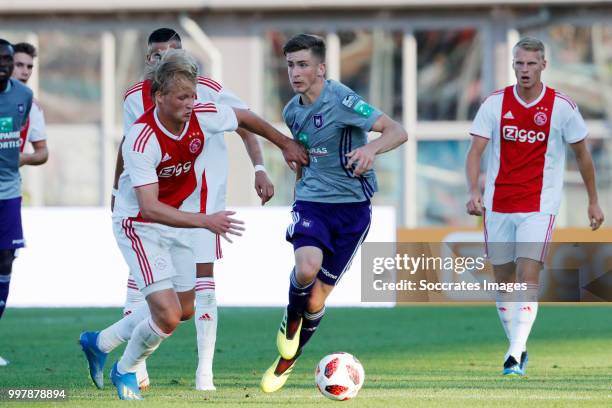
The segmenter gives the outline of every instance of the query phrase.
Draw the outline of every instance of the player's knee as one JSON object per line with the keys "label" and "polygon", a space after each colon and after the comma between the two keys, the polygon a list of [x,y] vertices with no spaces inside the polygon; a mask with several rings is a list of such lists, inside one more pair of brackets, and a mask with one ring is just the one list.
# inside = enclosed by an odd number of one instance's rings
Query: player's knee
{"label": "player's knee", "polygon": [[12,269],[12,265],[15,258],[14,254],[14,250],[0,250],[0,275],[7,275],[11,274]]}
{"label": "player's knee", "polygon": [[514,282],[515,276],[516,266],[514,262],[510,262],[508,263],[494,266],[494,272],[495,278],[497,282]]}
{"label": "player's knee", "polygon": [[517,278],[519,282],[525,282],[534,284],[538,284],[539,280],[539,273],[542,268],[542,264],[538,261],[526,258],[519,258],[517,264]]}
{"label": "player's knee", "polygon": [[156,321],[160,329],[165,333],[172,333],[180,323],[182,313],[180,309],[169,308],[158,312],[156,317]]}
{"label": "player's knee", "polygon": [[159,327],[163,332],[167,334],[171,334],[176,328],[180,323],[180,316],[164,316],[160,321],[158,325]]}
{"label": "player's knee", "polygon": [[309,313],[315,313],[321,310],[324,306],[325,299],[322,298],[318,296],[313,296],[311,295],[308,300],[308,301],[306,309]]}
{"label": "player's knee", "polygon": [[305,258],[296,263],[296,272],[298,280],[302,283],[307,283],[312,281],[316,276],[321,267],[320,262],[309,258]]}
{"label": "player's knee", "polygon": [[195,311],[193,305],[191,307],[187,306],[182,308],[181,321],[185,321],[191,319],[195,313]]}
{"label": "player's knee", "polygon": [[213,277],[214,275],[214,267],[213,269],[214,264],[212,263],[200,263],[196,264],[196,275],[198,278]]}

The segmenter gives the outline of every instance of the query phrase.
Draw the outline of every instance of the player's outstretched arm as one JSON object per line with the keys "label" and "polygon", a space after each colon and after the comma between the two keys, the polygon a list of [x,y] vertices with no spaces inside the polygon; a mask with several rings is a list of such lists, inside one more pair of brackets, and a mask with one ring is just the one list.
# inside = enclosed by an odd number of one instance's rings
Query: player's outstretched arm
{"label": "player's outstretched arm", "polygon": [[137,187],[134,189],[138,200],[141,216],[149,221],[179,228],[204,228],[208,229],[212,232],[220,235],[231,242],[227,235],[230,234],[240,236],[240,231],[244,231],[243,221],[238,220],[230,217],[236,212],[228,211],[222,211],[208,215],[200,213],[192,213],[184,212],[158,201],[159,187],[157,183]]}
{"label": "player's outstretched arm", "polygon": [[48,150],[46,140],[42,140],[38,141],[32,142],[32,144],[34,151],[33,153],[22,153],[20,156],[20,166],[27,165],[40,165],[46,163],[48,159]]}
{"label": "player's outstretched arm", "polygon": [[287,163],[292,170],[296,170],[295,162],[304,165],[308,165],[308,155],[304,147],[299,144],[292,139],[282,134],[267,122],[249,110],[243,109],[233,108],[237,118],[239,127],[245,128],[265,138],[280,148]]}
{"label": "player's outstretched arm", "polygon": [[400,124],[383,113],[372,126],[371,130],[377,132],[382,133],[380,137],[346,154],[349,159],[347,163],[347,168],[351,168],[355,162],[356,166],[353,170],[353,174],[359,176],[372,168],[374,161],[376,155],[392,150],[396,148],[408,140],[408,136],[405,130]]}
{"label": "player's outstretched arm", "polygon": [[604,215],[598,203],[598,197],[595,180],[595,171],[592,157],[587,147],[584,139],[576,143],[570,144],[571,147],[574,152],[577,161],[578,167],[584,182],[587,191],[589,203],[588,210],[588,215],[591,228],[594,230],[598,229],[602,224],[604,220]]}
{"label": "player's outstretched arm", "polygon": [[481,137],[474,136],[466,159],[466,175],[468,186],[468,190],[470,198],[466,205],[468,214],[473,215],[483,215],[483,198],[479,183],[481,157],[488,143],[488,139]]}
{"label": "player's outstretched arm", "polygon": [[[243,128],[238,128],[236,131],[242,138],[244,145],[254,167],[259,166],[263,166],[263,157],[261,145],[255,134]],[[274,193],[274,186],[263,167],[261,170],[255,170],[255,189],[258,195],[262,199],[261,204],[263,205],[273,197]]]}

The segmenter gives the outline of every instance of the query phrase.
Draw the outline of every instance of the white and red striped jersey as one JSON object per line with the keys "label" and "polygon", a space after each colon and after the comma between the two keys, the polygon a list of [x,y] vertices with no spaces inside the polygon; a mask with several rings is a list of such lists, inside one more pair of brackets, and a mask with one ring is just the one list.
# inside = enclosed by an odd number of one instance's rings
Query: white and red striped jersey
{"label": "white and red striped jersey", "polygon": [[586,125],[575,103],[568,97],[550,88],[545,86],[537,99],[528,104],[519,97],[515,86],[509,86],[490,95],[482,104],[471,127],[470,134],[476,137],[481,137],[492,140],[488,160],[484,199],[485,208],[492,211],[506,213],[539,212],[550,214],[557,214],[560,204],[565,168],[565,143],[576,143],[586,138],[588,132]]}
{"label": "white and red striped jersey", "polygon": [[[201,203],[201,212],[215,212],[225,209],[226,186],[228,173],[228,167],[227,150],[223,134],[221,132],[217,137],[211,138],[207,143],[203,159],[198,162],[196,169],[202,177],[198,178],[199,183],[198,188],[202,196],[206,195],[207,200]],[[150,94],[151,80],[146,80],[136,84],[127,90],[124,97],[124,134],[128,133],[129,129],[145,110],[154,105]],[[209,78],[198,76],[197,93],[197,100],[212,102],[219,105],[227,105],[235,108],[248,109],[247,105],[240,99],[217,82]]]}
{"label": "white and red striped jersey", "polygon": [[130,129],[123,144],[124,171],[120,176],[113,217],[118,218],[128,218],[138,221],[145,221],[141,216],[135,191],[136,187],[155,183],[159,184],[159,201],[185,212],[200,212],[200,194],[194,194],[200,182],[201,173],[196,172],[195,163],[202,156],[207,142],[227,131],[234,131],[238,125],[234,110],[228,106],[196,102],[193,112],[181,135],[177,136],[168,131],[159,121],[155,107],[150,107],[136,122]]}
{"label": "white and red striped jersey", "polygon": [[42,109],[36,99],[33,99],[32,107],[25,125],[20,132],[20,152],[23,152],[27,142],[33,143],[47,139],[44,116]]}

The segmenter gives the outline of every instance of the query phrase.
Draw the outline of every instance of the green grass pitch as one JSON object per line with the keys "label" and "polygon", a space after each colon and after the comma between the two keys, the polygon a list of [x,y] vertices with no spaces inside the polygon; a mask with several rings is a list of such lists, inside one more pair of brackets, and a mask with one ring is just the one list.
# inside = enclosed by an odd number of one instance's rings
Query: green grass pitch
{"label": "green grass pitch", "polygon": [[[530,364],[527,378],[504,378],[499,374],[507,342],[493,306],[419,305],[388,309],[330,308],[317,333],[306,349],[285,388],[275,394],[263,394],[258,387],[260,377],[275,357],[275,335],[282,313],[281,308],[221,308],[215,367],[217,392],[201,393],[193,389],[196,364],[195,328],[192,321],[182,324],[148,361],[152,388],[144,394],[146,407],[213,405],[219,407],[301,407],[326,406],[367,407],[597,407],[612,406],[612,307],[608,305],[542,305],[529,342]],[[69,401],[39,403],[25,402],[10,404],[15,406],[102,407],[123,405],[106,376],[105,390],[97,390],[90,381],[77,340],[80,331],[104,328],[120,316],[120,309],[9,309],[0,323],[0,355],[12,361],[8,367],[0,367],[0,388],[67,388]],[[313,385],[313,370],[320,357],[335,351],[354,353],[363,363],[366,375],[364,388],[354,400],[343,402],[330,401],[321,396]],[[118,349],[109,358],[106,372],[120,353]]]}

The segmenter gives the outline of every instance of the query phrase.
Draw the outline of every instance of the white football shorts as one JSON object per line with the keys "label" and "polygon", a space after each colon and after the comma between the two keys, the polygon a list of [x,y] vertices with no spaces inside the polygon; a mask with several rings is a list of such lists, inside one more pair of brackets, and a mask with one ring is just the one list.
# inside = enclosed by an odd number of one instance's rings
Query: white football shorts
{"label": "white football shorts", "polygon": [[484,231],[487,255],[492,265],[500,265],[515,261],[521,257],[543,262],[546,258],[547,248],[551,240],[555,221],[555,215],[537,212],[523,213],[502,213],[490,211],[485,211],[484,218]]}
{"label": "white football shorts", "polygon": [[206,229],[198,228],[193,230],[192,238],[193,236],[193,251],[196,264],[197,263],[213,263],[217,260],[222,258],[222,254],[220,236]]}
{"label": "white football shorts", "polygon": [[113,226],[114,234],[120,250],[129,268],[131,275],[141,292],[146,296],[151,293],[164,289],[173,288],[177,292],[189,291],[195,287],[196,271],[192,247],[193,235],[193,229],[176,228],[154,223],[135,222],[128,219],[113,219]]}

